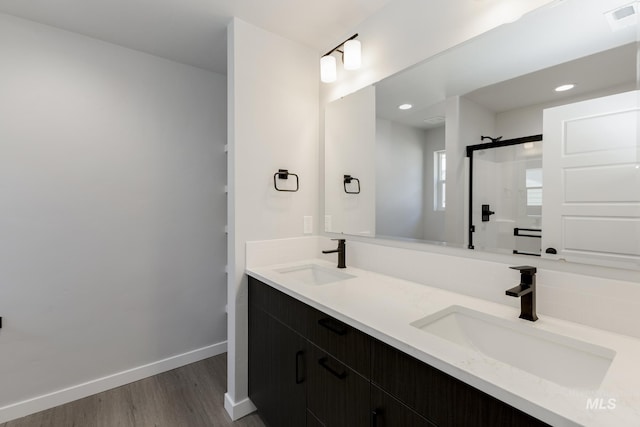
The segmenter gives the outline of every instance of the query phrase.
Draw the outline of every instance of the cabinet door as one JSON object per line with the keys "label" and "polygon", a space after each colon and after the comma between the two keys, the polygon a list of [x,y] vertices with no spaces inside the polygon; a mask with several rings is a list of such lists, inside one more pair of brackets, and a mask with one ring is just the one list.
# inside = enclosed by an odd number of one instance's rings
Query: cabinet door
{"label": "cabinet door", "polygon": [[305,350],[307,346],[306,341],[299,335],[263,311],[250,304],[249,313],[249,396],[267,425],[274,427],[298,427],[306,425],[306,385]]}
{"label": "cabinet door", "polygon": [[436,427],[431,423],[411,409],[377,387],[373,385],[371,387],[371,406],[372,410],[371,417],[371,427],[395,427],[399,426],[406,427]]}
{"label": "cabinet door", "polygon": [[370,382],[328,354],[313,345],[309,345],[308,371],[309,375],[307,405],[309,410],[321,424],[327,427],[368,427],[370,422]]}

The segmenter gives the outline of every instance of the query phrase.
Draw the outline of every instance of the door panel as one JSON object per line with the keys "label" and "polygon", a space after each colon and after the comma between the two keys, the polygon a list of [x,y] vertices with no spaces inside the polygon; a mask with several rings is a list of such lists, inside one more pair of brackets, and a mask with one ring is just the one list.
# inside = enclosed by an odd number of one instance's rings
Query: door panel
{"label": "door panel", "polygon": [[545,183],[554,182],[553,186],[547,185],[543,194],[543,252],[548,248],[554,248],[558,254],[543,254],[550,258],[620,267],[640,266],[640,145],[638,135],[639,115],[638,90],[547,109],[544,112],[543,174]]}

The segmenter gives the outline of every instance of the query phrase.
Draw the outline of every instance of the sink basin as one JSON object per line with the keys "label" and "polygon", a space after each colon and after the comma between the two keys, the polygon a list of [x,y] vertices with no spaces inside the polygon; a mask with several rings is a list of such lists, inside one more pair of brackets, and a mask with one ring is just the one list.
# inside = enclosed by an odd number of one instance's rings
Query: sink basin
{"label": "sink basin", "polygon": [[534,375],[567,387],[594,389],[600,385],[615,355],[615,351],[607,348],[535,328],[516,321],[509,321],[459,306],[451,306],[445,309],[411,323],[416,328],[449,341],[457,345],[520,369]]}
{"label": "sink basin", "polygon": [[274,270],[277,272],[288,277],[299,281],[308,285],[323,285],[348,279],[355,277],[355,276],[345,273],[336,269],[332,269],[314,264],[309,264],[307,265],[299,266]]}

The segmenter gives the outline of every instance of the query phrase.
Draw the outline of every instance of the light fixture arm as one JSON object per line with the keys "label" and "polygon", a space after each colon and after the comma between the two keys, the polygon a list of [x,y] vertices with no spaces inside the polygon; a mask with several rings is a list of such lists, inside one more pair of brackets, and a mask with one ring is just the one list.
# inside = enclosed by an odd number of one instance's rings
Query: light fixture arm
{"label": "light fixture arm", "polygon": [[322,56],[326,56],[331,54],[336,51],[342,53],[344,52],[338,49],[343,46],[345,43],[358,37],[358,33],[355,34],[341,43],[329,51],[325,54]]}

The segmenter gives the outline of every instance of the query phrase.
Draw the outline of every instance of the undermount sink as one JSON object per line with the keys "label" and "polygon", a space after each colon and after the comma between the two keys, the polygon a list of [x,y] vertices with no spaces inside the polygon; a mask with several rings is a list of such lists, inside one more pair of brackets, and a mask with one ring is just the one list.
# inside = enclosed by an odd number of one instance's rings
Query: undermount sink
{"label": "undermount sink", "polygon": [[516,321],[512,322],[460,306],[451,306],[445,309],[411,323],[412,326],[458,345],[555,383],[569,387],[593,389],[600,385],[615,355],[615,351],[604,347],[534,328]]}
{"label": "undermount sink", "polygon": [[309,264],[305,265],[274,270],[279,273],[308,285],[323,285],[348,279],[355,277],[355,276],[342,272],[336,269],[332,269],[314,264]]}

